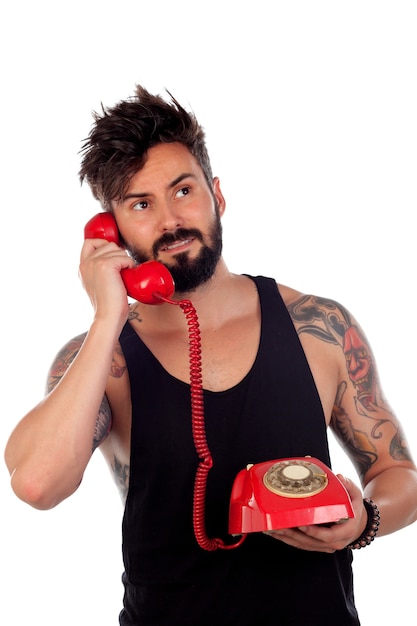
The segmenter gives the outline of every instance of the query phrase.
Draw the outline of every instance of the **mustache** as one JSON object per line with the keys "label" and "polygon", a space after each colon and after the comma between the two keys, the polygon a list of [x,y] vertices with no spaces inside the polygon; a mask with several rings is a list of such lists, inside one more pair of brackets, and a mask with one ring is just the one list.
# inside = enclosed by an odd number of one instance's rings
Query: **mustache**
{"label": "mustache", "polygon": [[160,249],[163,247],[174,244],[175,242],[183,240],[192,238],[197,239],[203,244],[203,236],[201,232],[197,229],[187,229],[179,228],[173,233],[166,233],[159,238],[154,244],[152,250],[155,257],[156,257]]}

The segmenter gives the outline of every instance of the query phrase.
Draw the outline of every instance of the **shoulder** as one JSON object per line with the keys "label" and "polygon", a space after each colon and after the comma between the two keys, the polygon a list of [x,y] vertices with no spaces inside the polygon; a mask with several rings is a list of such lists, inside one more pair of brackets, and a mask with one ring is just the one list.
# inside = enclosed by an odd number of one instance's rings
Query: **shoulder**
{"label": "shoulder", "polygon": [[331,328],[332,335],[343,337],[347,329],[351,326],[356,323],[352,314],[343,304],[331,298],[310,294],[306,294],[284,285],[277,284],[278,289],[294,323],[298,327],[302,327],[305,333],[309,326],[314,326],[325,327],[330,330]]}
{"label": "shoulder", "polygon": [[331,298],[309,294],[305,294],[287,287],[278,286],[297,333],[305,349],[310,345],[320,343],[320,352],[337,360],[339,371],[344,372],[352,356],[352,348],[365,351],[371,359],[371,348],[363,330],[354,316],[343,304]]}

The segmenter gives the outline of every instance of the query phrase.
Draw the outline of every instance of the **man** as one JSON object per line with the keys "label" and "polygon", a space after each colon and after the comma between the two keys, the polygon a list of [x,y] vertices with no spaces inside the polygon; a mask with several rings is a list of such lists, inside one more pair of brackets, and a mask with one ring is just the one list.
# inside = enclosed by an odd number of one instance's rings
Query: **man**
{"label": "man", "polygon": [[[126,504],[123,521],[124,607],[120,615],[120,625],[243,626],[360,624],[352,595],[352,550],[369,545],[376,536],[392,533],[417,519],[417,471],[400,424],[382,393],[372,352],[360,325],[344,307],[331,300],[307,296],[267,278],[231,274],[222,257],[221,219],[226,207],[218,177],[213,177],[201,126],[173,97],[166,101],[138,86],[133,97],[95,115],[95,123],[84,146],[80,178],[87,181],[103,209],[114,216],[124,248],[95,236],[86,240],[81,251],[80,275],[95,312],[88,332],[70,341],[59,353],[49,372],[49,394],[20,421],[10,438],[5,454],[15,494],[40,510],[53,507],[76,491],[94,449],[99,447],[111,468]],[[336,524],[313,524],[248,533],[240,539],[228,533],[229,500],[235,475],[249,464],[294,457],[312,457],[331,467],[326,431],[329,425],[357,469],[361,488],[350,479],[338,477],[349,494],[354,514]],[[194,511],[194,485],[199,463],[191,426],[189,332],[181,307],[165,302],[154,305],[128,300],[122,271],[149,260],[161,261],[174,276],[176,303],[190,300],[198,313],[204,412],[203,441],[207,441],[213,460]]]}

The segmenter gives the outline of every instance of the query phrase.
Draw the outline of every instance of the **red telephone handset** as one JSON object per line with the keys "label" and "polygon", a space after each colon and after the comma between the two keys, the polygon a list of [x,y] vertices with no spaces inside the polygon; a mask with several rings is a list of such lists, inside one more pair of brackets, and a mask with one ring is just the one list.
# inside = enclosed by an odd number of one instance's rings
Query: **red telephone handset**
{"label": "red telephone handset", "polygon": [[[128,295],[141,302],[147,304],[161,304],[172,296],[175,290],[174,281],[168,269],[162,264],[156,261],[148,261],[133,268],[124,269],[120,272],[127,291]],[[100,238],[120,245],[117,224],[112,214],[105,212],[101,212],[96,215],[87,222],[84,229],[84,234],[85,238]]]}

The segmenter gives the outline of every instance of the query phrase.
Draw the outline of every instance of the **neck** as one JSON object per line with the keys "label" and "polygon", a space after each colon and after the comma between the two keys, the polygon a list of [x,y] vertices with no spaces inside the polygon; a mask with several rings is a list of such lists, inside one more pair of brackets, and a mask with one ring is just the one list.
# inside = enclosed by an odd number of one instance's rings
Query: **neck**
{"label": "neck", "polygon": [[[240,306],[241,290],[241,282],[249,280],[244,277],[230,273],[222,258],[217,265],[216,270],[211,279],[191,292],[174,294],[172,300],[178,302],[189,299],[196,310],[201,326],[214,327],[231,315],[235,315]],[[158,325],[178,325],[182,327],[184,323],[183,314],[179,307],[167,303],[160,306],[147,305],[147,317],[151,316]]]}

